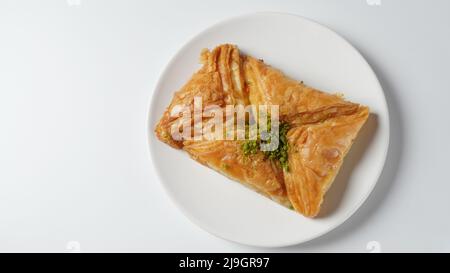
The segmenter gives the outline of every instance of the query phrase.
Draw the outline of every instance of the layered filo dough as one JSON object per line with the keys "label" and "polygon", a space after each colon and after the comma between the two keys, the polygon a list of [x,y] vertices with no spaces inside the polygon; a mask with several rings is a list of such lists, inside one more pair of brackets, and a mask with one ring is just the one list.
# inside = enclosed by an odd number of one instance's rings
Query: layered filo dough
{"label": "layered filo dough", "polygon": [[[202,66],[180,90],[176,92],[170,104],[161,118],[155,129],[156,136],[165,143],[175,148],[184,150],[195,160],[247,186],[281,204],[309,217],[318,215],[325,194],[333,182],[342,164],[344,159],[359,131],[368,118],[369,111],[367,107],[344,100],[341,96],[325,93],[305,85],[286,76],[280,71],[267,65],[262,61],[241,53],[235,45],[225,44],[217,47],[211,51],[205,50],[200,54]],[[174,139],[171,134],[171,126],[180,122],[181,117],[170,115],[175,105],[184,105],[190,109],[194,108],[194,97],[201,97],[203,110],[213,106],[226,107],[226,105],[278,105],[280,121],[287,123],[289,127],[286,136],[288,144],[288,168],[283,168],[277,161],[269,159],[260,151],[253,154],[245,154],[242,147],[243,140]],[[208,117],[202,117],[204,125],[208,123]]]}

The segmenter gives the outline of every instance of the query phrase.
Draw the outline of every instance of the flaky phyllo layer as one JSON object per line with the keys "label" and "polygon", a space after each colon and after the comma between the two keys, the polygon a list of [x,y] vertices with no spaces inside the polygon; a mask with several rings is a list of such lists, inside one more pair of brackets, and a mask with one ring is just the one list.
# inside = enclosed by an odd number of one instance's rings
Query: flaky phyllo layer
{"label": "flaky phyllo layer", "polygon": [[[341,166],[344,158],[362,126],[368,118],[369,111],[367,107],[344,100],[341,96],[328,94],[314,89],[287,77],[280,71],[267,65],[263,61],[240,53],[237,46],[227,44],[216,47],[213,51],[204,50],[201,54],[202,66],[180,90],[176,92],[171,102],[155,128],[155,133],[160,140],[175,148],[184,150],[195,160],[247,186],[285,206],[289,207],[306,216],[313,217],[318,214],[325,194],[331,185]],[[194,108],[194,98],[201,98],[203,109],[214,106],[224,108],[228,105],[278,105],[280,122],[288,125],[286,134],[287,148],[287,163],[285,168],[281,166],[280,161],[271,159],[264,151],[249,152],[245,140],[213,140],[185,138],[174,138],[171,133],[171,128],[180,121],[180,115],[170,115],[178,104]]]}

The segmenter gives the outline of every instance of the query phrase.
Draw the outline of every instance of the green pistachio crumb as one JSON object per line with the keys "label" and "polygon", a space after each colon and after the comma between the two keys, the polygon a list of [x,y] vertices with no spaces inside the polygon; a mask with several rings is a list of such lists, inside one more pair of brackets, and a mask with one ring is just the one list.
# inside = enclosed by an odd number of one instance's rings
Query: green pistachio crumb
{"label": "green pistachio crumb", "polygon": [[[278,161],[281,166],[285,171],[289,171],[288,160],[288,150],[287,133],[289,129],[289,124],[281,122],[279,126],[279,144],[276,150],[270,151],[265,151],[263,152],[266,158],[274,161]],[[260,146],[262,141],[259,135],[256,140],[247,140],[243,142],[242,147],[244,155],[248,156],[256,153],[260,150]],[[271,128],[271,119],[269,118],[267,122],[267,128]]]}

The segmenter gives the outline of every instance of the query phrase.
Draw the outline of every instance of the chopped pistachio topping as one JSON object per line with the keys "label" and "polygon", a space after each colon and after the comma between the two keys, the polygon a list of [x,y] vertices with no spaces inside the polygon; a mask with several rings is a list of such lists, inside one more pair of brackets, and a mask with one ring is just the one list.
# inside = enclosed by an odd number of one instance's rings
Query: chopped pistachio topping
{"label": "chopped pistachio topping", "polygon": [[279,130],[279,143],[278,148],[272,151],[264,151],[265,156],[268,158],[272,160],[278,160],[280,164],[285,171],[289,171],[288,162],[288,147],[287,136],[286,136],[289,129],[289,125],[286,123],[280,123]]}
{"label": "chopped pistachio topping", "polygon": [[256,140],[247,140],[242,144],[243,152],[244,150],[244,155],[249,156],[247,155],[255,154],[258,152],[259,148],[259,142]]}
{"label": "chopped pistachio topping", "polygon": [[[278,161],[281,166],[285,171],[289,171],[288,164],[288,150],[287,133],[289,129],[289,124],[285,123],[286,122],[281,122],[278,129],[279,131],[279,144],[276,150],[270,151],[263,151],[265,157],[269,159],[274,161]],[[268,142],[260,139],[262,138],[258,135],[256,140],[247,140],[243,142],[242,147],[244,155],[248,156],[257,153],[260,149],[261,143],[267,144]],[[271,120],[269,116],[267,123],[267,129],[271,128]]]}

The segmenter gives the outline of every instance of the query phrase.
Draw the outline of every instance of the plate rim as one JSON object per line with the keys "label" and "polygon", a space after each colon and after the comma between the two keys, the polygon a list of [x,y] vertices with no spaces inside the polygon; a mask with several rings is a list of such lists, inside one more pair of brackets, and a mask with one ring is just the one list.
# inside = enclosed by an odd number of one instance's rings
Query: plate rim
{"label": "plate rim", "polygon": [[[147,142],[148,150],[152,167],[160,184],[169,198],[188,220],[195,225],[208,233],[224,240],[242,245],[265,248],[278,248],[299,245],[316,239],[334,230],[338,227],[346,223],[364,204],[372,193],[378,182],[385,167],[391,142],[390,143],[391,126],[389,109],[384,90],[376,74],[364,56],[348,40],[332,29],[312,19],[296,14],[285,12],[261,11],[257,12],[247,13],[229,17],[212,24],[186,40],[182,46],[178,48],[160,72],[157,80],[154,85],[148,106],[146,122]],[[332,224],[326,229],[306,239],[294,240],[292,242],[267,244],[263,243],[255,244],[236,240],[224,237],[218,232],[209,226],[202,223],[183,206],[178,201],[163,181],[161,173],[154,162],[156,160],[152,145],[152,139],[155,138],[153,127],[151,113],[155,107],[157,95],[155,91],[161,88],[164,79],[167,75],[169,69],[184,50],[190,46],[197,39],[218,27],[225,25],[239,19],[256,16],[265,16],[263,15],[290,16],[314,25],[336,36],[350,47],[365,64],[375,79],[383,99],[383,105],[386,115],[386,142],[383,153],[383,162],[380,166],[374,179],[375,181],[362,199],[350,210],[346,214],[341,221]]]}

